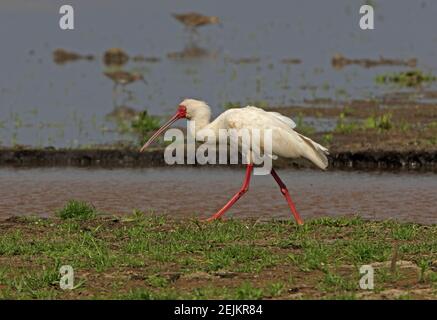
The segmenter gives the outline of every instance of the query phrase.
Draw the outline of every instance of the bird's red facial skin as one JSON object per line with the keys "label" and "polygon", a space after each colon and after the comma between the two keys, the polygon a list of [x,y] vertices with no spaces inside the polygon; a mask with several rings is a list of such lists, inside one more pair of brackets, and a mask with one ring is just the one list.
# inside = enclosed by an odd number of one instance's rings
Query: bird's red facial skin
{"label": "bird's red facial skin", "polygon": [[178,113],[179,117],[184,118],[186,118],[186,113],[187,115],[186,108],[186,107],[182,105],[179,105],[178,109]]}

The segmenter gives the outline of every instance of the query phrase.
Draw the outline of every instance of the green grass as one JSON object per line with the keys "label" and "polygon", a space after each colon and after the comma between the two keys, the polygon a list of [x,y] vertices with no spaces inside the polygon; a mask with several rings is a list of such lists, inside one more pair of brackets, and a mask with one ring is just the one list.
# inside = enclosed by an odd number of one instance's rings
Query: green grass
{"label": "green grass", "polygon": [[333,139],[334,137],[332,133],[327,133],[323,135],[322,140],[322,141],[324,145],[328,145],[329,146],[333,141]]}
{"label": "green grass", "polygon": [[389,113],[377,116],[372,116],[367,118],[364,123],[364,128],[368,129],[389,130],[393,128],[394,124],[392,120],[392,114],[390,113]]}
{"label": "green grass", "polygon": [[354,291],[358,289],[358,277],[355,279],[349,279],[339,274],[334,273],[330,271],[327,271],[324,276],[321,280],[318,287],[320,291],[329,292],[347,292]]}
{"label": "green grass", "polygon": [[[399,123],[395,123],[392,119],[392,113],[386,113],[379,115],[373,115],[366,118],[363,122],[359,122],[356,120],[351,119],[347,119],[346,113],[342,112],[339,116],[337,122],[334,132],[347,134],[365,130],[376,130],[379,132],[386,131],[394,129],[398,129],[403,132],[411,129],[411,125],[404,121]],[[332,141],[332,136],[328,137],[330,141],[327,142]]]}
{"label": "green grass", "polygon": [[146,110],[142,112],[131,121],[131,127],[133,131],[137,133],[140,137],[141,142],[143,142],[148,136],[152,131],[159,129],[160,125],[160,121],[158,117],[149,115],[147,111]]}
{"label": "green grass", "polygon": [[74,200],[70,200],[65,206],[65,207],[57,211],[57,216],[63,219],[90,219],[96,216],[97,212],[93,206],[81,201]]}
{"label": "green grass", "polygon": [[[70,201],[62,211],[66,214],[60,219],[21,218],[0,226],[0,298],[91,298],[156,299],[258,299],[269,298],[286,299],[290,297],[322,299],[359,299],[361,291],[358,286],[359,267],[364,264],[390,261],[395,243],[399,244],[399,260],[407,260],[417,265],[416,269],[406,270],[399,268],[394,275],[382,267],[374,272],[377,280],[375,294],[385,289],[398,288],[398,281],[403,281],[399,288],[405,291],[405,295],[413,298],[408,289],[436,287],[437,227],[400,223],[394,221],[374,222],[365,221],[357,217],[345,218],[324,218],[308,221],[299,227],[290,220],[261,222],[249,219],[220,221],[207,223],[194,219],[174,220],[166,216],[148,215],[138,211],[127,217],[94,216],[91,206]],[[75,289],[63,291],[59,287],[59,267],[70,264],[75,270]]]}
{"label": "green grass", "polygon": [[411,71],[383,74],[376,77],[375,82],[381,84],[392,83],[401,86],[410,87],[414,87],[419,86],[425,83],[436,81],[436,77],[431,74],[425,73],[419,70],[411,70]]}
{"label": "green grass", "polygon": [[341,133],[350,133],[359,129],[360,127],[358,123],[353,121],[346,121],[346,115],[343,111],[339,116],[338,120],[337,121],[336,127],[334,128],[334,132]]}
{"label": "green grass", "polygon": [[315,128],[305,123],[302,113],[300,113],[297,115],[296,122],[296,130],[301,133],[305,135],[310,135],[315,133]]}

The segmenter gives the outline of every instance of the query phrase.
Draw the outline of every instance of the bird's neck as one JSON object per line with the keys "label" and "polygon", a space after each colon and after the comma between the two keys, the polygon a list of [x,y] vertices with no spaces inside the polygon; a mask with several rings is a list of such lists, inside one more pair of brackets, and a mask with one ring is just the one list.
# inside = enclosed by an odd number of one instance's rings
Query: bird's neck
{"label": "bird's neck", "polygon": [[210,119],[208,118],[203,118],[195,119],[194,117],[188,122],[189,128],[189,132],[192,137],[196,137],[196,134],[200,132],[203,129],[207,127],[210,123]]}
{"label": "bird's neck", "polygon": [[210,124],[211,113],[209,107],[208,108],[204,108],[197,110],[196,114],[193,116],[189,122],[189,129],[192,136],[194,136],[196,132],[197,133],[202,129],[206,127]]}

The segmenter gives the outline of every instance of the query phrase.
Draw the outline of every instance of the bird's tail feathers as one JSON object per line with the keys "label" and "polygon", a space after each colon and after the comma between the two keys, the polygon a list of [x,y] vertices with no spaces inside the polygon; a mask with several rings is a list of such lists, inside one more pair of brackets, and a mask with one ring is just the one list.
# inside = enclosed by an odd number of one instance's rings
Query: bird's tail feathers
{"label": "bird's tail feathers", "polygon": [[329,163],[328,158],[325,156],[329,154],[329,153],[328,149],[319,144],[312,140],[300,134],[299,135],[309,148],[307,148],[305,154],[301,155],[311,161],[320,168],[324,170],[326,169]]}

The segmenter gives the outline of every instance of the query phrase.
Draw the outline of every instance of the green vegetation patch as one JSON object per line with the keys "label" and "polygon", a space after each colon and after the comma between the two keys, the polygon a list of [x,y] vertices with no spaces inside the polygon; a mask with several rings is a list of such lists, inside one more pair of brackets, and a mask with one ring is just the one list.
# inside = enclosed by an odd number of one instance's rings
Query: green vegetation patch
{"label": "green vegetation patch", "polygon": [[414,87],[419,86],[425,83],[436,81],[436,77],[431,74],[427,74],[421,71],[417,70],[413,70],[409,71],[397,73],[392,73],[380,75],[375,78],[376,82],[382,84],[391,83],[402,86],[409,87]]}
{"label": "green vegetation patch", "polygon": [[160,122],[158,117],[149,115],[147,111],[143,111],[133,119],[131,125],[134,130],[144,136],[152,131],[159,129],[160,125]]}
{"label": "green vegetation patch", "polygon": [[[167,216],[147,215],[137,210],[130,216],[120,217],[96,216],[92,206],[72,200],[58,214],[62,219],[14,218],[0,223],[0,298],[20,299],[24,298],[85,299],[104,298],[117,299],[312,299],[411,298],[436,298],[437,280],[437,225],[426,226],[390,221],[379,222],[365,221],[358,217],[324,218],[307,221],[302,227],[289,220],[276,220],[262,221],[249,219],[220,221],[209,223],[196,219],[173,219]],[[359,288],[359,267],[370,263],[375,269],[375,289],[370,292]],[[59,267],[71,264],[75,273],[74,290],[61,290],[59,284]],[[391,288],[402,292],[402,296],[390,296]],[[392,271],[393,258],[397,267]]]}
{"label": "green vegetation patch", "polygon": [[63,219],[90,219],[95,217],[97,213],[96,209],[91,205],[85,202],[74,200],[70,200],[64,207],[56,212],[57,216]]}

